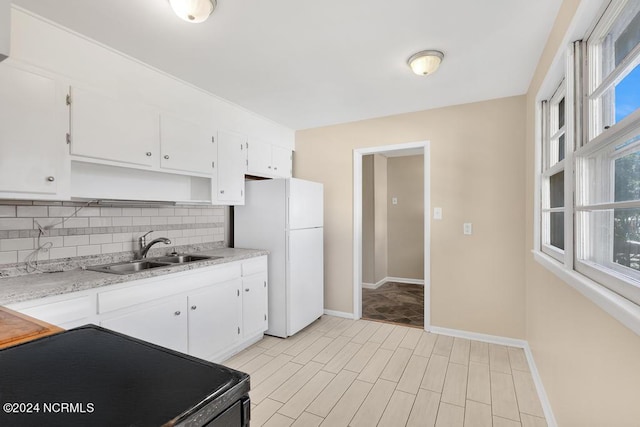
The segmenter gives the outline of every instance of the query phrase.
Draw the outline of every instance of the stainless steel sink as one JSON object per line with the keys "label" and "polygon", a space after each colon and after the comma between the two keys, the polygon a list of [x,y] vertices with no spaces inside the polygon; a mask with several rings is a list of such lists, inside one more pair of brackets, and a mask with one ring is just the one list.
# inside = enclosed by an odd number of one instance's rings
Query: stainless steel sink
{"label": "stainless steel sink", "polygon": [[181,264],[223,258],[218,256],[209,256],[182,254],[177,255],[151,258],[141,260],[117,263],[87,267],[87,270],[116,274],[129,274],[157,268],[168,267],[177,264]]}
{"label": "stainless steel sink", "polygon": [[190,255],[186,254],[180,254],[176,255],[163,257],[158,257],[152,259],[158,262],[179,263],[188,263],[198,261],[218,259],[223,257],[214,256]]}
{"label": "stainless steel sink", "polygon": [[147,260],[147,261],[142,260],[142,261],[125,262],[89,267],[87,269],[95,271],[117,274],[128,274],[151,269],[170,266],[172,264],[156,262]]}

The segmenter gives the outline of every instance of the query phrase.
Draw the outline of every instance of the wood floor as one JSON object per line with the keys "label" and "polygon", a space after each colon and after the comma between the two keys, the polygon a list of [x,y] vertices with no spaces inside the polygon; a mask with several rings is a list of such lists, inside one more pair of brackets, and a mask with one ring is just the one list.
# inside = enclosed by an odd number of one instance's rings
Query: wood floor
{"label": "wood floor", "polygon": [[515,348],[428,333],[416,328],[364,320],[355,321],[328,316],[323,317],[296,335],[285,340],[272,337],[267,337],[226,361],[224,365],[249,373],[251,377],[251,427],[266,426],[319,426],[328,427],[351,426],[421,426],[446,426],[545,427],[546,423],[523,350]]}

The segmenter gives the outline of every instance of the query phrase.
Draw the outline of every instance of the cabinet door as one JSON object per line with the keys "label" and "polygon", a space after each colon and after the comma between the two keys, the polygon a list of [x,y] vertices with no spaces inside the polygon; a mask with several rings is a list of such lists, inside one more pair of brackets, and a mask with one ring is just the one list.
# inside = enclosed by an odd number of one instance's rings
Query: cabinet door
{"label": "cabinet door", "polygon": [[247,276],[242,279],[242,310],[243,332],[244,339],[266,331],[268,322],[267,317],[267,278],[266,273]]}
{"label": "cabinet door", "polygon": [[231,348],[240,338],[241,312],[241,301],[240,293],[241,279],[232,280],[211,286],[199,292],[193,293],[188,296],[188,340],[189,354],[202,358],[208,358]]}
{"label": "cabinet door", "polygon": [[247,145],[247,172],[252,175],[263,176],[267,175],[272,175],[271,152],[271,145],[261,141],[252,139]]}
{"label": "cabinet door", "polygon": [[38,194],[56,194],[64,165],[66,122],[66,109],[61,91],[57,90],[56,82],[48,77],[14,67],[6,61],[0,65],[0,192],[20,192]]}
{"label": "cabinet door", "polygon": [[144,307],[132,312],[102,320],[99,324],[106,328],[174,350],[186,353],[188,348],[187,343],[187,313],[186,298],[182,296],[176,296],[168,299],[161,303],[148,307]]}
{"label": "cabinet door", "polygon": [[203,173],[207,174],[212,172],[212,163],[214,159],[213,150],[212,133],[200,124],[187,121],[169,114],[162,113],[160,120],[161,168],[192,172]]}
{"label": "cabinet door", "polygon": [[224,131],[219,131],[217,148],[218,152],[217,161],[217,189],[213,189],[217,192],[215,199],[219,201],[234,204],[244,204],[244,150],[246,138],[242,135]]}
{"label": "cabinet door", "polygon": [[279,177],[283,177],[287,178],[292,176],[292,151],[287,149],[275,146],[272,146],[272,158],[273,174]]}
{"label": "cabinet door", "polygon": [[73,87],[71,91],[71,154],[91,158],[114,161],[138,165],[150,166],[157,162],[159,155],[158,151],[159,131],[159,114],[149,106],[131,101],[120,99],[95,92]]}

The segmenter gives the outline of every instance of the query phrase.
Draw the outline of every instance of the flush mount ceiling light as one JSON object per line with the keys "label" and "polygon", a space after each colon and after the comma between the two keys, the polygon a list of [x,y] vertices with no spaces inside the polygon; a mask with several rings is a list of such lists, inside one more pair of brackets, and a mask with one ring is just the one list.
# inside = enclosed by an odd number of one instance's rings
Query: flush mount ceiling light
{"label": "flush mount ceiling light", "polygon": [[415,74],[420,75],[428,75],[434,73],[438,68],[443,59],[444,55],[441,51],[433,50],[424,50],[413,55],[408,59],[407,63]]}
{"label": "flush mount ceiling light", "polygon": [[170,5],[177,16],[186,21],[192,23],[199,23],[203,22],[211,15],[217,4],[217,0],[169,0]]}

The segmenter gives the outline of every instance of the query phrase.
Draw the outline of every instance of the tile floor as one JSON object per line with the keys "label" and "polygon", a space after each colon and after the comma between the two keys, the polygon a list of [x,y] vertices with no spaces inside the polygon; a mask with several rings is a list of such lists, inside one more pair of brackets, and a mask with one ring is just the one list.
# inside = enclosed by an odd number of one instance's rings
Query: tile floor
{"label": "tile floor", "polygon": [[443,426],[546,427],[546,423],[523,350],[514,348],[429,333],[416,328],[364,320],[355,321],[328,316],[323,317],[287,340],[267,337],[226,361],[225,365],[249,373],[251,377],[252,427],[267,426],[318,426],[329,427],[352,426],[421,426]]}
{"label": "tile floor", "polygon": [[362,288],[363,318],[405,324],[424,328],[424,286],[411,284],[392,282],[387,282],[376,289]]}

